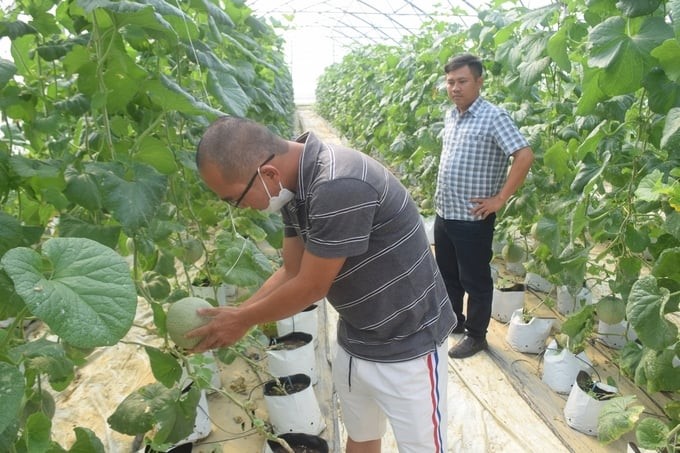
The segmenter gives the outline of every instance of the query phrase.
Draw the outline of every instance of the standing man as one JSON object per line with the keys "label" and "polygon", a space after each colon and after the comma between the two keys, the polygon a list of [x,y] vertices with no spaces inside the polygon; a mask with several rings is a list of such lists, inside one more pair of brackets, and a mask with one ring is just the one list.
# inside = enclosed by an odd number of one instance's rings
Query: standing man
{"label": "standing man", "polygon": [[196,156],[198,171],[209,188],[230,205],[282,213],[284,223],[283,264],[243,305],[202,310],[198,313],[213,318],[211,322],[189,333],[188,337],[204,337],[194,352],[233,345],[254,325],[290,317],[325,296],[338,313],[337,346],[332,365],[334,379],[348,436],[346,453],[379,453],[386,422],[390,422],[401,453],[446,452],[447,338],[457,322],[417,209],[404,186],[386,168],[360,151],[324,143],[310,132],[291,142],[275,135],[264,126],[243,118],[223,117],[211,124],[201,139]]}
{"label": "standing man", "polygon": [[[490,266],[493,236],[496,214],[522,184],[532,164],[533,152],[507,112],[483,99],[480,94],[483,83],[483,65],[479,58],[468,53],[453,58],[445,66],[447,94],[455,106],[446,112],[443,143],[435,195],[436,216],[434,230],[436,260],[441,271],[458,323],[453,333],[466,333],[461,341],[450,349],[449,356],[453,358],[465,358],[487,348],[486,334],[491,315],[493,288]],[[464,293],[468,293],[467,316],[463,313]],[[509,174],[507,168],[511,157],[512,163]]]}

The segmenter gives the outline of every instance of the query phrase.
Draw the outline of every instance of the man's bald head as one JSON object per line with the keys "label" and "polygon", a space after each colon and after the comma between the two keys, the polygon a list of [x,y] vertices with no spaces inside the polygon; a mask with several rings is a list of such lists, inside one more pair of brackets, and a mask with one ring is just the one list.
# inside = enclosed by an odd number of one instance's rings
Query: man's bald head
{"label": "man's bald head", "polygon": [[272,154],[281,154],[287,151],[287,141],[278,136],[262,125],[251,120],[237,117],[225,116],[217,119],[207,128],[198,145],[196,156],[196,162],[199,172],[204,165],[214,165],[218,167],[224,179],[229,180],[247,178],[262,161]]}

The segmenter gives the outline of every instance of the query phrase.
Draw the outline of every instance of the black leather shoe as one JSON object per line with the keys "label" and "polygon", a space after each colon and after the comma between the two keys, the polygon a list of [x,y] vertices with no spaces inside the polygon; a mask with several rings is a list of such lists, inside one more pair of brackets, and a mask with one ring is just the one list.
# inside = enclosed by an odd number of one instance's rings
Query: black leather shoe
{"label": "black leather shoe", "polygon": [[470,357],[480,351],[488,348],[488,344],[485,338],[476,338],[466,335],[463,339],[450,349],[448,353],[449,357],[459,359]]}
{"label": "black leather shoe", "polygon": [[457,325],[455,327],[452,331],[451,334],[461,334],[465,333],[465,331],[464,322],[458,321]]}

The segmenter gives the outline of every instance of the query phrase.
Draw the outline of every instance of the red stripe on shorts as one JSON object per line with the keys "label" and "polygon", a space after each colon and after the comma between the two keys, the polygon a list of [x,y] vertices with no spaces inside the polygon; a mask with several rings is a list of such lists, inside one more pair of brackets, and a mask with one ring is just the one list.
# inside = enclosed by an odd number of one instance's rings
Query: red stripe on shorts
{"label": "red stripe on shorts", "polygon": [[432,417],[435,453],[442,453],[441,424],[441,415],[439,411],[439,400],[440,398],[438,386],[439,377],[437,372],[438,356],[437,350],[434,352],[428,355],[427,363],[431,387]]}

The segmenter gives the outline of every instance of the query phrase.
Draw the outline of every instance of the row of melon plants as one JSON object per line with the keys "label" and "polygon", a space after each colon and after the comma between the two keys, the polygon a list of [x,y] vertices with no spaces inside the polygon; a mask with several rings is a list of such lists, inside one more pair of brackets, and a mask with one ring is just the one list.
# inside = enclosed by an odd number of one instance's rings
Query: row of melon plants
{"label": "row of melon plants", "polygon": [[432,203],[440,153],[444,110],[451,106],[444,89],[443,64],[456,53],[473,52],[485,60],[486,74],[482,96],[508,110],[531,144],[537,159],[523,187],[500,212],[496,234],[497,241],[526,253],[525,268],[576,294],[585,286],[598,289],[601,299],[571,315],[562,326],[577,347],[592,338],[600,317],[614,323],[625,321],[636,337],[616,355],[620,369],[650,394],[665,395],[664,418],[641,415],[642,406],[632,398],[616,400],[621,409],[614,418],[601,420],[600,440],[608,443],[635,429],[641,446],[667,451],[677,451],[680,420],[680,344],[678,330],[680,315],[680,122],[680,0],[618,1],[566,0],[528,11],[513,1],[480,10],[475,21],[465,26],[455,20],[426,23],[417,35],[405,39],[398,46],[372,45],[353,50],[321,75],[317,88],[317,110],[357,147],[391,165],[410,189],[426,217],[433,214]]}
{"label": "row of melon plants", "polygon": [[[114,430],[131,435],[146,435],[146,442],[158,451],[186,437],[192,431],[201,384],[183,394],[177,383],[188,359],[168,341],[164,322],[168,304],[190,294],[192,280],[199,275],[244,288],[257,287],[272,271],[276,259],[265,256],[256,244],[281,245],[280,220],[257,212],[234,211],[211,195],[199,180],[194,161],[195,147],[204,127],[219,115],[255,116],[286,137],[293,129],[292,79],[284,61],[281,39],[267,22],[238,0],[199,0],[190,2],[81,0],[16,1],[0,12],[0,39],[10,43],[10,57],[0,56],[0,322],[0,450],[12,452],[80,451],[105,452],[102,442],[92,430],[75,426],[75,444],[63,447],[53,440],[53,395],[66,389],[93,349],[118,344],[130,329],[141,303],[151,310],[159,343],[145,347],[156,382],[133,393],[108,421]],[[38,339],[26,334],[25,326],[37,319],[48,328]],[[237,348],[220,354],[225,361],[238,352]]]}

